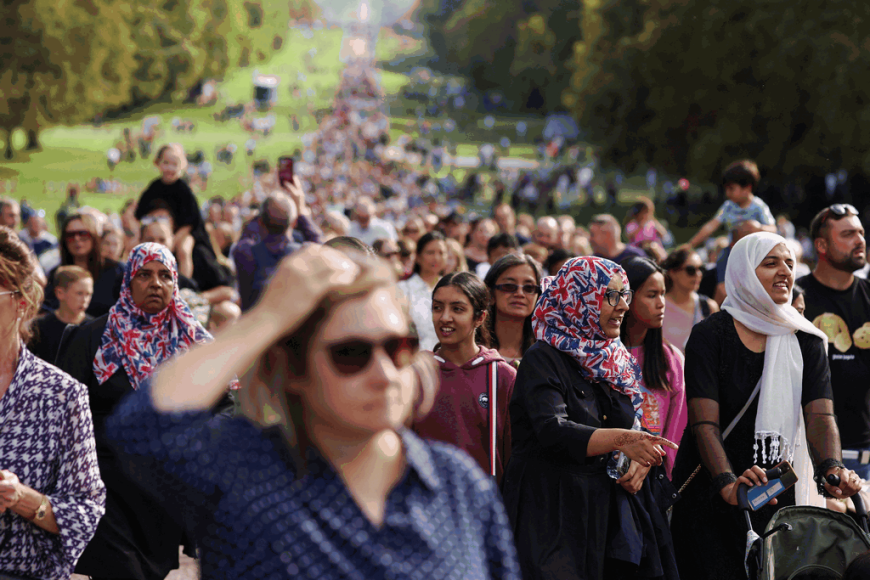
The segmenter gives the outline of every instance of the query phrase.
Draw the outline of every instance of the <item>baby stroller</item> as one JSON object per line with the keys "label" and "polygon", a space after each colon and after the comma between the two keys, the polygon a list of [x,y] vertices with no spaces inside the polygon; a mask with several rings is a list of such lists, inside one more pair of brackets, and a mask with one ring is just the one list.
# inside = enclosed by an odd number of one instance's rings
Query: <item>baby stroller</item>
{"label": "baby stroller", "polygon": [[[761,536],[753,531],[749,513],[748,486],[741,484],[738,490],[738,504],[744,515],[748,529],[746,567],[749,580],[840,580],[850,562],[860,554],[870,549],[870,531],[867,512],[859,493],[852,497],[860,523],[860,527],[850,516],[822,508],[809,506],[791,506],[780,509],[774,516]],[[778,467],[767,471],[768,482],[779,478],[783,475]],[[840,485],[839,477],[830,474],[827,482],[833,486]]]}

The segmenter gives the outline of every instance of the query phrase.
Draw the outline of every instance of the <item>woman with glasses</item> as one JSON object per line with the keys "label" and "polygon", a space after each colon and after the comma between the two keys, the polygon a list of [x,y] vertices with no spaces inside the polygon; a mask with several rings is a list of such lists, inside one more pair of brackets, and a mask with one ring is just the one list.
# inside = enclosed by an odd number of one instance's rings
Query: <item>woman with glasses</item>
{"label": "woman with glasses", "polygon": [[499,352],[506,361],[517,366],[525,353],[535,340],[532,324],[532,314],[540,292],[541,272],[538,262],[526,255],[508,254],[497,260],[487,273],[484,282],[491,294],[489,312],[485,322],[489,332],[491,347]]}
{"label": "woman with glasses", "polygon": [[681,352],[685,352],[685,347],[693,326],[719,310],[718,304],[710,298],[698,293],[704,273],[704,267],[700,256],[693,250],[686,248],[680,248],[671,253],[660,265],[665,271],[666,293],[665,298],[668,315],[662,328],[664,337],[668,342],[678,348]]}
{"label": "woman with glasses", "polygon": [[125,396],[141,388],[159,365],[197,344],[209,341],[211,337],[179,296],[177,266],[172,254],[163,244],[143,243],[134,248],[127,263],[120,297],[108,314],[76,328],[64,336],[58,356],[58,366],[88,387],[93,418],[100,472],[107,489],[106,513],[76,568],[76,572],[96,579],[109,578],[140,580],[161,580],[179,565],[178,556],[183,530],[180,521],[139,485],[137,477],[130,478],[122,470],[122,461],[111,445],[112,437],[106,434],[106,419]]}
{"label": "woman with glasses", "polygon": [[[94,281],[94,289],[92,298],[87,310],[87,314],[96,318],[105,315],[118,299],[124,274],[124,265],[111,259],[103,257],[98,233],[91,217],[80,213],[76,213],[67,217],[61,229],[61,262],[59,266],[76,265],[89,271]],[[58,300],[54,293],[55,283],[54,276],[57,267],[48,274],[48,282],[45,289],[44,311],[55,311],[59,305]]]}
{"label": "woman with glasses", "polygon": [[105,508],[106,492],[98,468],[92,419],[85,387],[32,354],[24,345],[31,338],[33,321],[42,297],[42,291],[36,281],[31,251],[10,228],[0,227],[0,459],[0,577],[60,580],[69,578],[76,562],[94,533]]}
{"label": "woman with glasses", "polygon": [[621,325],[633,297],[623,268],[611,261],[593,256],[569,259],[556,276],[543,279],[543,291],[532,318],[537,341],[527,350],[519,368],[510,407],[512,451],[503,486],[504,500],[514,529],[523,577],[527,580],[555,580],[615,578],[677,578],[664,515],[654,498],[650,483],[665,484],[662,480],[645,476],[663,463],[664,447],[676,448],[675,444],[641,430],[642,417],[641,372],[619,339]]}
{"label": "woman with glasses", "polygon": [[501,482],[510,451],[510,430],[508,407],[517,371],[504,360],[497,351],[489,348],[489,334],[485,323],[490,299],[489,290],[476,275],[467,271],[445,275],[433,290],[432,320],[439,342],[435,349],[435,358],[439,365],[441,382],[432,411],[423,420],[414,423],[414,429],[421,437],[450,443],[467,452],[485,471],[496,477],[497,485]]}
{"label": "woman with glasses", "polygon": [[[121,404],[108,429],[134,475],[176,509],[190,511],[196,533],[203,578],[251,579],[300,577],[429,579],[434,578],[519,578],[511,536],[495,483],[463,454],[451,446],[426,443],[402,426],[423,414],[434,394],[435,370],[430,359],[415,356],[415,342],[388,264],[362,255],[345,255],[324,246],[310,246],[283,259],[259,303],[236,323],[234,331],[167,364],[155,377],[153,388],[145,387]],[[218,400],[232,375],[247,371],[241,405],[243,415],[210,428],[208,409]]]}

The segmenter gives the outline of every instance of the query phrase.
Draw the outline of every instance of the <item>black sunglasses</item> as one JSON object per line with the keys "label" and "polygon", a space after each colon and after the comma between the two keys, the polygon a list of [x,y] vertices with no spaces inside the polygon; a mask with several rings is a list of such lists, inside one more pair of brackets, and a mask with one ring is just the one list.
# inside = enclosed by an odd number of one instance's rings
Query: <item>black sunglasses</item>
{"label": "black sunglasses", "polygon": [[71,241],[77,238],[88,239],[92,238],[92,234],[88,231],[80,230],[72,230],[64,233],[64,238],[69,241]]}
{"label": "black sunglasses", "polygon": [[381,342],[374,342],[363,339],[348,339],[328,345],[326,347],[333,365],[340,374],[348,376],[360,373],[366,369],[372,361],[374,350],[379,347],[384,349],[397,368],[403,368],[411,363],[411,359],[418,349],[419,341],[417,337],[408,336],[394,337]]}
{"label": "black sunglasses", "polygon": [[495,289],[508,294],[512,294],[521,288],[524,294],[539,294],[541,291],[539,286],[532,284],[519,285],[514,283],[506,283],[502,284],[498,284],[494,286]]}
{"label": "black sunglasses", "polygon": [[688,276],[694,276],[701,272],[703,268],[696,266],[692,265],[688,265],[681,268],[680,269],[684,271]]}
{"label": "black sunglasses", "polygon": [[631,303],[633,292],[632,290],[627,290],[619,291],[613,290],[609,290],[604,293],[610,306],[615,307],[618,305],[620,298],[624,299],[627,306]]}

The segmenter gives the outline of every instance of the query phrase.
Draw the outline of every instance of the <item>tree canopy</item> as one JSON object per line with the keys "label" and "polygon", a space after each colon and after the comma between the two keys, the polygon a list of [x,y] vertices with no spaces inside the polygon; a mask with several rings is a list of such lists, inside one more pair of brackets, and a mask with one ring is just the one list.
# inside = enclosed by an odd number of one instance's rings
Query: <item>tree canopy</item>
{"label": "tree canopy", "polygon": [[162,98],[180,99],[198,82],[206,78],[221,78],[230,68],[267,60],[276,44],[275,37],[283,38],[288,24],[290,4],[285,0],[167,0],[157,3],[146,0],[78,0],[67,2],[52,0],[11,0],[4,3],[0,28],[0,128],[6,132],[7,155],[11,152],[9,133],[20,126],[34,136],[40,127],[53,124],[74,124],[91,118],[103,111]]}
{"label": "tree canopy", "polygon": [[714,177],[728,161],[751,156],[774,178],[841,169],[870,173],[870,5],[863,2],[839,2],[835,8],[809,0],[778,0],[762,3],[739,0],[710,0],[702,3],[685,0],[586,0],[582,22],[584,37],[574,46],[572,81],[561,97],[600,147],[604,159],[630,169],[646,163],[702,178]]}

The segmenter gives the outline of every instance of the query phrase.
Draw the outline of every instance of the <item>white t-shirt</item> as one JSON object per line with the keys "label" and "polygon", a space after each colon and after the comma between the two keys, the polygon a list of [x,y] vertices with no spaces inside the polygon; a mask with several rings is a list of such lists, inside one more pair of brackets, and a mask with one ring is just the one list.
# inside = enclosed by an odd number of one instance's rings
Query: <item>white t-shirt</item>
{"label": "white t-shirt", "polygon": [[357,238],[367,245],[372,246],[377,239],[387,239],[395,241],[398,239],[397,233],[393,225],[386,221],[376,217],[372,217],[367,228],[363,229],[358,222],[354,221],[351,226],[348,235]]}

